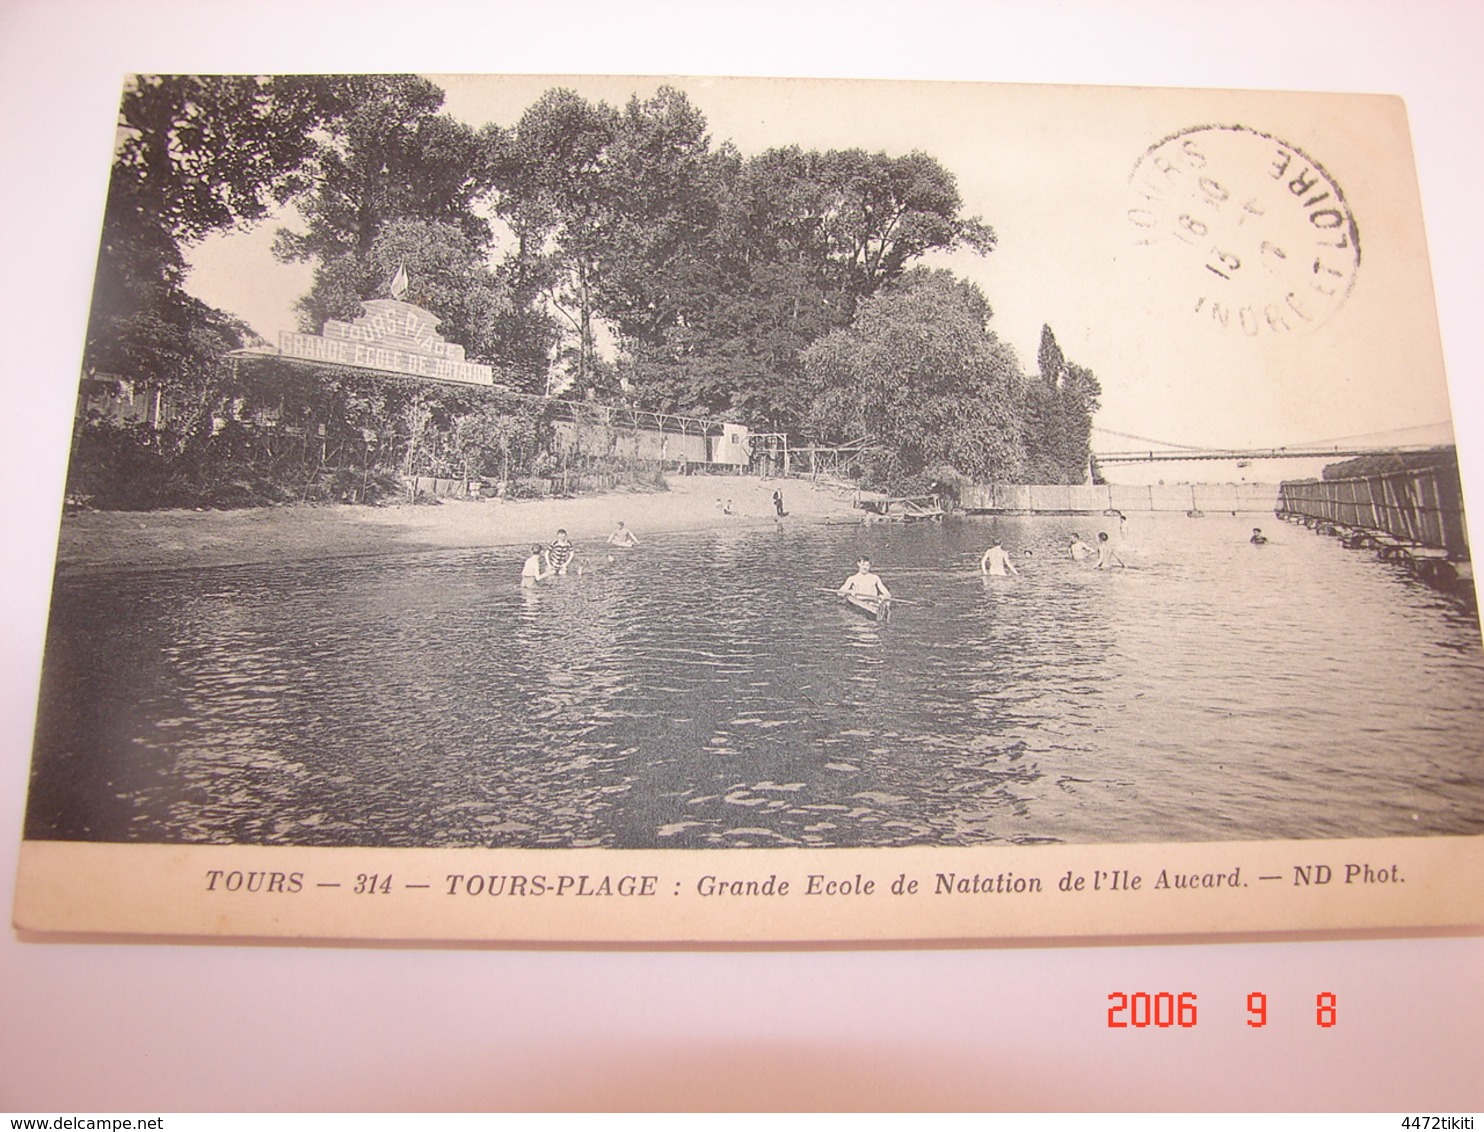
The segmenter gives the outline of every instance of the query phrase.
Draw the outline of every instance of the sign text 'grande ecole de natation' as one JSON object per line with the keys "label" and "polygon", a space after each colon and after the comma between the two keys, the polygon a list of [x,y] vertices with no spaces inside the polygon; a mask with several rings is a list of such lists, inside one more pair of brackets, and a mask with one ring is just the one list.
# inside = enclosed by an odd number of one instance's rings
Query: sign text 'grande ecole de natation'
{"label": "sign text 'grande ecole de natation'", "polygon": [[352,322],[327,320],[321,335],[282,331],[279,344],[281,355],[313,361],[389,371],[443,381],[485,385],[494,384],[492,367],[464,361],[464,347],[444,340],[436,333],[437,317],[422,308],[393,299],[377,299],[362,302],[366,313]]}

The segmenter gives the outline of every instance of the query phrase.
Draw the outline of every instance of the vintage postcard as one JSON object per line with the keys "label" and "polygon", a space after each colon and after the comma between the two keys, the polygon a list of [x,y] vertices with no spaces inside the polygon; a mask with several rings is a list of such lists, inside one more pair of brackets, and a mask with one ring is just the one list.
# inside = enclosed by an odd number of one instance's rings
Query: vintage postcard
{"label": "vintage postcard", "polygon": [[841,81],[393,75],[135,75],[124,85],[77,403],[18,880],[14,923],[29,934],[555,943],[826,943],[1435,930],[1484,922],[1484,655],[1406,107],[1392,96]]}

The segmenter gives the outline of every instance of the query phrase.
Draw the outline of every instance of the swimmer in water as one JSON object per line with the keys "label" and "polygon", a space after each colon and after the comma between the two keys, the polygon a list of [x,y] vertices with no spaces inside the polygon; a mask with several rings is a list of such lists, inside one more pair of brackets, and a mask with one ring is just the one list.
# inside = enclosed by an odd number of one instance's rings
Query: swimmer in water
{"label": "swimmer in water", "polygon": [[555,539],[545,551],[550,572],[565,575],[575,555],[575,548],[569,540],[566,529],[559,529]]}
{"label": "swimmer in water", "polygon": [[607,542],[613,546],[629,548],[635,547],[640,544],[636,537],[625,525],[624,521],[619,521],[616,530],[608,537]]}
{"label": "swimmer in water", "polygon": [[1117,554],[1112,545],[1106,532],[1098,532],[1098,560],[1096,564],[1096,569],[1108,569],[1115,565],[1120,568],[1125,568],[1125,564]]}
{"label": "swimmer in water", "polygon": [[546,566],[543,549],[539,544],[535,544],[530,547],[531,553],[523,565],[520,582],[522,587],[530,588],[535,586],[538,582],[550,576],[551,572]]}
{"label": "swimmer in water", "polygon": [[1019,575],[1019,572],[1000,543],[996,542],[985,553],[981,559],[981,572],[987,575],[998,576]]}
{"label": "swimmer in water", "polygon": [[890,599],[891,595],[881,578],[872,572],[869,558],[863,557],[858,560],[856,573],[847,578],[837,592],[842,597],[848,596],[871,599]]}
{"label": "swimmer in water", "polygon": [[1080,562],[1085,560],[1094,553],[1093,548],[1082,541],[1076,532],[1071,532],[1069,551],[1072,560]]}
{"label": "swimmer in water", "polygon": [[1268,539],[1263,534],[1260,528],[1253,528],[1249,542],[1255,545],[1262,545],[1267,543]]}

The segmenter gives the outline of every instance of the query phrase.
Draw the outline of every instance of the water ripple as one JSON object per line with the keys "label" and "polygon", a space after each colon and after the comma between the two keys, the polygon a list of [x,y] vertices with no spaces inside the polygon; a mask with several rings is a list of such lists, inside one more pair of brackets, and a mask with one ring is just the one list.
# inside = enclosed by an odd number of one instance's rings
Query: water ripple
{"label": "water ripple", "polygon": [[[654,537],[616,564],[521,591],[518,551],[463,551],[328,563],[228,568],[59,584],[47,653],[27,835],[84,839],[326,845],[710,847],[1017,843],[1362,836],[1484,832],[1484,673],[1477,620],[1390,566],[1299,529],[1282,530],[1259,552],[1245,543],[1246,519],[1141,517],[1124,556],[1139,569],[1100,573],[1062,558],[1067,519],[980,520],[918,527],[804,528]],[[865,552],[904,601],[886,626],[860,619],[827,596]],[[984,578],[973,571],[992,529],[1020,558],[1021,578]]]}

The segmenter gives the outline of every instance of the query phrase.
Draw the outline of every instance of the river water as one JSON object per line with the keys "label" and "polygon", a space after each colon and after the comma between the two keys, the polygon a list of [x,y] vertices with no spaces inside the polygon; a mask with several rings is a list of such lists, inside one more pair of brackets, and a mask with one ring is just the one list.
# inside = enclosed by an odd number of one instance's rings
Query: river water
{"label": "river water", "polygon": [[[58,580],[47,650],[26,834],[39,839],[379,846],[654,847],[938,845],[1304,838],[1484,832],[1484,659],[1475,615],[1369,554],[1268,517],[1134,515],[1119,548],[1130,569],[1101,572],[1065,556],[1070,529],[1089,542],[1112,521],[1098,516],[968,519],[909,526],[784,526],[649,537],[632,552],[580,545],[587,572],[521,590],[521,548],[150,573],[79,576]],[[830,595],[865,552],[899,599],[891,623],[879,626],[841,608]],[[1019,578],[981,577],[978,558],[1000,536],[1022,570]],[[1270,544],[1248,544],[1252,522],[1264,523]]]}

